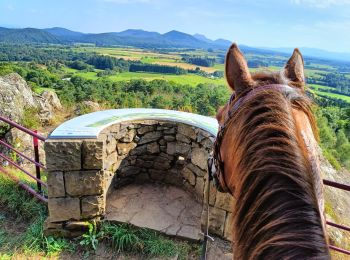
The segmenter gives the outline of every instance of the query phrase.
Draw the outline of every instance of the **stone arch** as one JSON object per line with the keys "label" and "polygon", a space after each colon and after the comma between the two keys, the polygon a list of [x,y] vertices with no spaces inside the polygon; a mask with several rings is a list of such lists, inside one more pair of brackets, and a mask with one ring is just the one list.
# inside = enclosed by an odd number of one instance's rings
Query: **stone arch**
{"label": "stone arch", "polygon": [[[193,195],[198,202],[202,203],[205,197],[205,188],[207,184],[206,160],[214,139],[213,133],[196,126],[168,119],[148,120],[137,119],[112,123],[102,129],[95,138],[73,138],[65,139],[49,138],[45,145],[48,173],[49,216],[45,228],[46,232],[68,236],[77,234],[85,228],[82,221],[105,218],[106,214],[106,202],[109,190],[122,187],[132,183],[160,183],[177,186]],[[230,239],[232,212],[232,198],[227,194],[216,192],[215,188],[210,186],[210,233]],[[205,206],[201,213],[201,220],[204,221],[205,213]]]}

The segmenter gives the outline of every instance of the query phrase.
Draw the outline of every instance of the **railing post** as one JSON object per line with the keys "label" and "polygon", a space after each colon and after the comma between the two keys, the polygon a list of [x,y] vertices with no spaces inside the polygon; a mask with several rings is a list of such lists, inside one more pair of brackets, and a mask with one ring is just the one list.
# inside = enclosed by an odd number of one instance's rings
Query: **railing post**
{"label": "railing post", "polygon": [[[40,163],[39,152],[38,142],[38,138],[35,136],[33,136],[34,154],[35,158],[35,162]],[[40,168],[38,165],[35,165],[36,171],[36,177],[39,179],[41,179],[41,175]],[[39,194],[40,193],[42,193],[42,188],[41,183],[37,182],[37,186]],[[37,133],[37,130],[34,130],[35,133]]]}

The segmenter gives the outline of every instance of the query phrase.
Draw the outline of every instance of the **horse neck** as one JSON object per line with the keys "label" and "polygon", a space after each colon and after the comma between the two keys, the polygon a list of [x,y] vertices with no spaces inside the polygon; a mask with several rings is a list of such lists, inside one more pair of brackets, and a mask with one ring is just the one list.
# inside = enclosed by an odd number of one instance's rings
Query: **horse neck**
{"label": "horse neck", "polygon": [[[236,116],[226,135],[231,137],[229,156],[235,161],[235,170],[238,174],[233,178],[229,178],[228,185],[236,186],[237,199],[234,223],[235,254],[241,259],[254,259],[263,256],[273,259],[313,256],[327,259],[329,254],[321,217],[311,166],[308,162],[307,153],[302,143],[302,137],[298,130],[291,106],[280,93],[261,93],[257,100],[264,100],[264,104],[253,100],[242,107]],[[232,184],[232,180],[237,182]]]}

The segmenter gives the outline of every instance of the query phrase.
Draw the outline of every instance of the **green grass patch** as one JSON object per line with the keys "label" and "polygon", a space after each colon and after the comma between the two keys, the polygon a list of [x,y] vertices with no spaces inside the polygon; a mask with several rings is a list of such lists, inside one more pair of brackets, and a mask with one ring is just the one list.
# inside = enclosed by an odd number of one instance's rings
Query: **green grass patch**
{"label": "green grass patch", "polygon": [[327,86],[316,84],[308,84],[308,86],[309,86],[313,89],[321,91],[326,90],[334,90],[334,88]]}
{"label": "green grass patch", "polygon": [[[20,218],[25,219],[32,219],[36,217],[41,214],[46,214],[47,211],[46,206],[40,203],[36,199],[29,195],[26,191],[21,188],[12,180],[8,178],[1,174],[0,175],[0,204],[6,206],[12,213]],[[23,181],[30,185],[34,184],[27,181],[23,179]]]}
{"label": "green grass patch", "polygon": [[314,92],[320,96],[324,96],[335,99],[340,99],[349,103],[350,103],[350,96],[343,95],[334,93],[319,91],[321,90],[317,91]]}
{"label": "green grass patch", "polygon": [[193,247],[199,247],[190,244],[186,242],[181,242],[170,239],[154,231],[147,229],[142,229],[136,228],[130,225],[125,224],[115,225],[108,223],[104,223],[101,228],[101,233],[105,237],[111,239],[112,245],[118,252],[129,252],[136,253],[144,255],[151,257],[171,257],[178,256],[178,259],[186,259],[191,251],[193,251]]}
{"label": "green grass patch", "polygon": [[155,73],[129,72],[124,72],[109,77],[107,78],[113,81],[122,81],[134,79],[144,79],[150,81],[156,79],[162,79],[175,82],[175,83],[182,84],[186,84],[190,85],[195,86],[201,83],[210,83],[222,85],[226,84],[224,78],[218,79],[212,79],[204,77],[197,75],[190,74],[180,75],[168,75]]}

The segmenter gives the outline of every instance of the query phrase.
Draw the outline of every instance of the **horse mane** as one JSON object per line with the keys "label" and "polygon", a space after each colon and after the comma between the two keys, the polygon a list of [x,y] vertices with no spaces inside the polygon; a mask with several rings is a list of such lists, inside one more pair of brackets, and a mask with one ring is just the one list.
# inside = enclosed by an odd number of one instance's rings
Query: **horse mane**
{"label": "horse mane", "polygon": [[[238,182],[235,187],[239,190],[235,208],[234,223],[235,229],[234,254],[236,259],[330,259],[327,242],[324,233],[312,175],[312,168],[308,159],[303,139],[297,126],[292,111],[292,107],[304,111],[309,119],[316,136],[317,131],[315,121],[311,111],[311,102],[300,90],[300,94],[294,97],[286,98],[283,93],[273,89],[269,89],[258,92],[239,107],[232,119],[226,134],[231,147],[233,147],[231,157],[237,164]],[[261,72],[253,75],[253,79],[260,85],[275,84],[289,84],[288,80],[279,72]]]}

